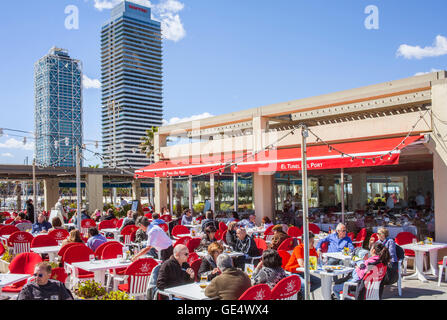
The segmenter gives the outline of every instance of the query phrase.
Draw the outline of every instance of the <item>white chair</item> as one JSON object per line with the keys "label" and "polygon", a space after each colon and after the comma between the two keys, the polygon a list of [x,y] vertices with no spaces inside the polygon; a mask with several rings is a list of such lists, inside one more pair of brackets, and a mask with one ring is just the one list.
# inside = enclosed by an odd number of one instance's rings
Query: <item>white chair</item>
{"label": "white chair", "polygon": [[[445,268],[446,270],[447,266],[447,256],[444,256],[443,260],[441,265],[439,265],[439,271],[438,286],[442,285],[441,284],[442,275]],[[445,280],[447,283],[447,271],[445,274]]]}

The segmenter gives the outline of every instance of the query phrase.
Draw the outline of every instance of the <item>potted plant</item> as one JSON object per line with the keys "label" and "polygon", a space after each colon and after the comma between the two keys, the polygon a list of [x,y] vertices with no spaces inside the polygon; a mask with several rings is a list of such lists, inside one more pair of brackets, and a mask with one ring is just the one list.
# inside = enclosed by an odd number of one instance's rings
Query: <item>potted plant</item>
{"label": "potted plant", "polygon": [[5,250],[5,251],[0,260],[0,273],[8,273],[9,271],[9,266],[13,258],[13,255],[10,253],[8,248],[4,246]]}
{"label": "potted plant", "polygon": [[78,283],[78,284],[74,290],[74,294],[78,300],[95,300],[96,298],[104,296],[106,294],[106,290],[101,284],[96,282],[93,280],[89,280],[87,281]]}
{"label": "potted plant", "polygon": [[112,291],[108,293],[101,297],[98,297],[94,300],[136,300],[132,297],[131,297],[126,293],[122,291]]}

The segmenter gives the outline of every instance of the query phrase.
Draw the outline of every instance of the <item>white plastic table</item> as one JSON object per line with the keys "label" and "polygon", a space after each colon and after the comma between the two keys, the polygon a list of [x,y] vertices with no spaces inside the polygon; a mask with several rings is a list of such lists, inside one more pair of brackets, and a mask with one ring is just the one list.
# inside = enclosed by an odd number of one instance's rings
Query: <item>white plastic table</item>
{"label": "white plastic table", "polygon": [[[235,258],[240,256],[244,256],[244,253],[238,252],[234,252],[232,251],[231,253],[223,252],[232,258]],[[200,251],[198,251],[196,252],[199,257],[205,257],[208,253],[209,252]]]}
{"label": "white plastic table", "polygon": [[[341,266],[341,269],[337,270],[335,270],[332,272],[328,272],[323,269],[319,266],[317,270],[312,270],[310,271],[311,273],[319,276],[321,280],[321,286],[320,290],[323,300],[331,300],[332,288],[332,284],[334,276],[343,275],[350,273],[355,269],[351,267],[345,267]],[[304,273],[304,268],[297,268],[296,270]]]}
{"label": "white plastic table", "polygon": [[106,233],[113,233],[115,242],[120,240],[120,230],[116,228],[104,228],[106,229],[102,229],[98,232],[105,234]]}
{"label": "white plastic table", "polygon": [[432,245],[424,244],[423,245],[410,243],[412,244],[400,245],[404,249],[413,250],[415,253],[415,260],[416,272],[409,276],[404,277],[404,280],[411,279],[418,279],[424,283],[428,282],[423,270],[423,266],[424,252],[429,252],[430,258],[430,267],[432,275],[438,277],[438,262],[437,257],[439,249],[447,248],[447,244],[434,242]]}
{"label": "white plastic table", "polygon": [[332,252],[330,253],[323,253],[323,255],[324,257],[333,258],[340,260],[342,260],[344,265],[347,266],[349,266],[349,264],[352,259],[350,255],[345,255],[341,252]]}
{"label": "white plastic table", "polygon": [[13,274],[7,273],[9,274],[0,274],[0,288],[2,288],[27,279],[31,277],[31,275],[29,274]]}
{"label": "white plastic table", "polygon": [[248,228],[246,229],[247,233],[247,234],[251,236],[253,234],[264,234],[266,230],[266,228],[258,227],[254,228]]}
{"label": "white plastic table", "polygon": [[[71,266],[77,268],[85,270],[89,272],[94,272],[95,277],[94,279],[95,281],[104,285],[106,271],[110,269],[115,269],[127,267],[133,262],[129,260],[124,262],[120,259],[116,259],[100,260],[96,260],[93,262],[88,261],[72,263]],[[69,265],[68,262],[64,264]]]}
{"label": "white plastic table", "polygon": [[61,248],[61,246],[47,246],[45,247],[41,247],[31,248],[30,250],[38,254],[48,254],[49,256],[49,260],[51,261],[55,261],[55,259],[57,256],[57,254]]}
{"label": "white plastic table", "polygon": [[[205,289],[200,288],[199,283],[196,282],[188,284],[179,286],[166,289],[162,291],[170,295],[190,300],[202,300],[207,299],[206,295],[205,294]],[[207,282],[207,286],[209,283],[211,282]]]}

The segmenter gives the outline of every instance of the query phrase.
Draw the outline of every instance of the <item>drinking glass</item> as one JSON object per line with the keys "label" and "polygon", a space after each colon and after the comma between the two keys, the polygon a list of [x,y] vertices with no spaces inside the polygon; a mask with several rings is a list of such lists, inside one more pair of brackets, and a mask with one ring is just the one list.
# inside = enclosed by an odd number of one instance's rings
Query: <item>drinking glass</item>
{"label": "drinking glass", "polygon": [[413,238],[412,241],[413,244],[416,244],[417,243],[417,239],[415,238]]}
{"label": "drinking glass", "polygon": [[89,257],[90,262],[93,263],[95,260],[95,255],[94,254],[90,254]]}
{"label": "drinking glass", "polygon": [[205,273],[204,272],[201,276],[200,280],[200,284],[198,285],[202,288],[200,289],[205,289],[207,285],[206,283],[207,281],[207,274]]}
{"label": "drinking glass", "polygon": [[117,258],[120,262],[123,258],[123,256],[121,255],[117,255]]}

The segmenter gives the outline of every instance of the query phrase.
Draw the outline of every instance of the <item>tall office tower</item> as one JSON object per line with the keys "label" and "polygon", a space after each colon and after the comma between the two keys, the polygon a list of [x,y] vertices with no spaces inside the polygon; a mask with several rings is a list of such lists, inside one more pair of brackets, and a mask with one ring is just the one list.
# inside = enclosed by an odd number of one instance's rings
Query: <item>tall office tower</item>
{"label": "tall office tower", "polygon": [[80,61],[70,58],[66,50],[53,47],[48,54],[35,63],[34,70],[35,100],[35,151],[37,163],[48,166],[76,167],[76,162],[75,148],[82,145],[82,131],[83,127],[82,116],[82,65]]}
{"label": "tall office tower", "polygon": [[141,168],[152,162],[145,155],[140,152],[139,146],[141,142],[140,138],[146,135],[146,130],[155,127],[161,126],[163,113],[162,104],[162,50],[161,27],[160,23],[151,19],[151,9],[131,2],[123,1],[112,10],[111,19],[102,28],[101,38],[102,44],[102,124],[104,167]]}

